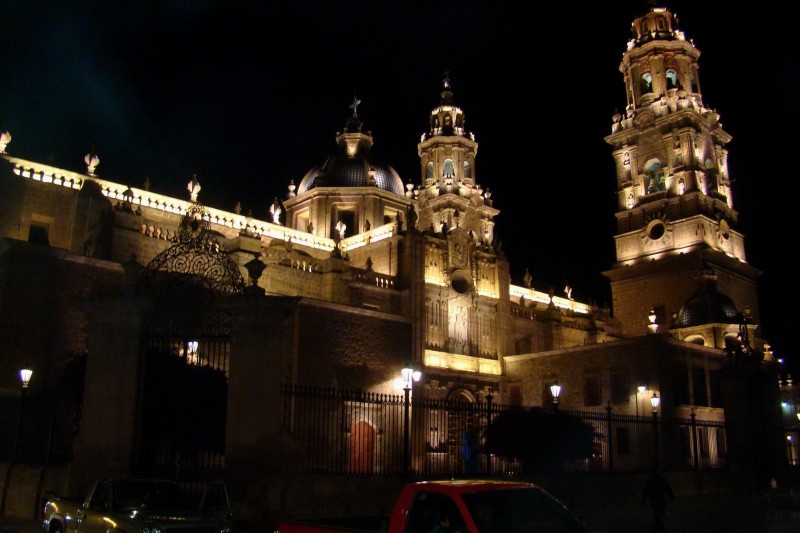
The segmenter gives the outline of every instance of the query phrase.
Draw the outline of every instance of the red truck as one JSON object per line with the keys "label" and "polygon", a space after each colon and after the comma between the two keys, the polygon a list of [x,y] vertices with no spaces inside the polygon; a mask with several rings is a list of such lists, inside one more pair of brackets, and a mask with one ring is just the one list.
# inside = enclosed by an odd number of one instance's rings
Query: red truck
{"label": "red truck", "polygon": [[279,523],[279,533],[340,533],[344,532],[377,533],[561,533],[586,532],[586,527],[559,501],[539,486],[529,483],[502,481],[454,480],[448,481],[422,482],[406,485],[400,493],[390,517],[386,518],[337,519],[313,521],[285,520]]}

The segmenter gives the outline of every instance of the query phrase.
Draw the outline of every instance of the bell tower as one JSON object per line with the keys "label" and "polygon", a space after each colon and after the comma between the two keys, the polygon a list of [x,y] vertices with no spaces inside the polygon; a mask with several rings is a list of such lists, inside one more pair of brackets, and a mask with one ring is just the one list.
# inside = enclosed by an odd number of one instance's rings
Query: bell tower
{"label": "bell tower", "polygon": [[436,233],[462,227],[472,235],[477,245],[487,247],[491,246],[494,236],[494,217],[500,212],[492,207],[491,193],[488,189],[484,191],[476,182],[475,162],[478,146],[473,133],[466,131],[464,111],[454,103],[450,81],[447,75],[444,79],[440,104],[432,110],[429,119],[430,125],[429,132],[422,135],[418,148],[422,174],[421,185],[414,195],[418,200],[419,213],[418,228],[423,231],[430,230]]}
{"label": "bell tower", "polygon": [[701,53],[679,28],[677,16],[666,8],[655,7],[632,22],[632,36],[618,68],[623,76],[627,102],[624,114],[617,112],[612,118],[611,134],[604,139],[612,146],[616,170],[617,198],[616,264],[605,274],[611,281],[614,312],[626,335],[646,334],[649,309],[655,310],[658,332],[673,329],[673,318],[698,287],[697,273],[710,267],[716,272],[719,288],[731,297],[739,310],[749,308],[757,320],[756,279],[760,272],[746,262],[743,234],[738,230],[739,214],[734,208],[727,147],[732,138],[722,127],[719,114],[704,102],[700,81],[698,60]]}
{"label": "bell tower", "polygon": [[406,185],[416,201],[417,225],[425,240],[424,263],[425,294],[424,323],[425,363],[430,374],[433,368],[445,373],[441,379],[446,381],[448,373],[470,368],[483,380],[495,382],[500,374],[499,355],[506,353],[500,329],[507,322],[498,318],[508,314],[508,263],[494,247],[494,218],[499,212],[492,204],[491,194],[479,185],[476,178],[475,161],[478,145],[473,134],[466,130],[464,111],[455,104],[449,77],[444,77],[440,103],[429,114],[429,130],[422,134],[418,147],[421,169],[421,179],[418,186]]}

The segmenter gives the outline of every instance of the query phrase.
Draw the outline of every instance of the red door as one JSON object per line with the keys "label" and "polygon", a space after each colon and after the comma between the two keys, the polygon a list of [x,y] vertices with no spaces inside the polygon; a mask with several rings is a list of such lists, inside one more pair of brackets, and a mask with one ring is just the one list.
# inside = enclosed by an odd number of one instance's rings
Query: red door
{"label": "red door", "polygon": [[352,473],[368,474],[373,473],[374,467],[375,432],[371,425],[367,422],[362,420],[353,425],[351,429],[350,462],[350,468]]}

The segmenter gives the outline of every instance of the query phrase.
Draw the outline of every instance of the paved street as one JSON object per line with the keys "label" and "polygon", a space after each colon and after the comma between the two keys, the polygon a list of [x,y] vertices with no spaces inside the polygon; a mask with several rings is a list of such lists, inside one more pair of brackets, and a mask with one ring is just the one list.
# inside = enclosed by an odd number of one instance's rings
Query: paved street
{"label": "paved street", "polygon": [[[685,533],[787,533],[800,531],[800,495],[789,495],[773,507],[771,514],[768,497],[761,495],[744,495],[732,493],[708,493],[704,494],[678,494],[678,499],[668,505],[666,523],[667,531]],[[584,500],[584,507],[578,502],[572,502],[569,506],[595,530],[611,533],[630,533],[648,531],[650,515],[635,498],[618,498],[614,501],[599,504]],[[41,529],[39,520],[27,520],[0,518],[0,533],[39,533]],[[250,533],[240,529],[237,533]]]}
{"label": "paved street", "polygon": [[0,517],[0,533],[37,533],[41,532],[41,522],[37,520],[25,520],[2,517]]}

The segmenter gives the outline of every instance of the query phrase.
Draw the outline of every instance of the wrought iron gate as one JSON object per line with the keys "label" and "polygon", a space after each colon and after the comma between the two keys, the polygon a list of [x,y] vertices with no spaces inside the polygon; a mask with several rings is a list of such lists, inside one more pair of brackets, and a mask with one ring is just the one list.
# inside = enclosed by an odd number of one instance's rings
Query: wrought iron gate
{"label": "wrought iron gate", "polygon": [[192,490],[197,490],[209,480],[221,477],[225,459],[225,441],[230,347],[229,336],[229,317],[220,304],[222,298],[244,292],[244,283],[238,269],[209,232],[203,207],[195,203],[186,213],[174,238],[174,245],[158,255],[140,275],[138,289],[149,301],[148,319],[143,331],[134,468],[136,474],[176,479]]}

